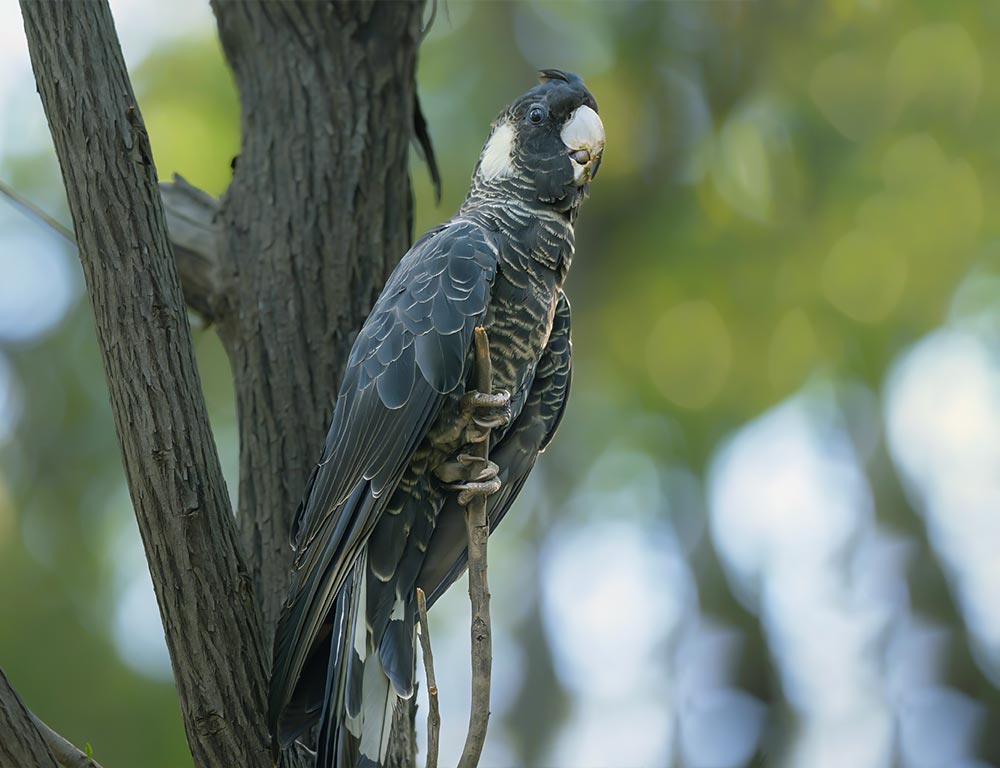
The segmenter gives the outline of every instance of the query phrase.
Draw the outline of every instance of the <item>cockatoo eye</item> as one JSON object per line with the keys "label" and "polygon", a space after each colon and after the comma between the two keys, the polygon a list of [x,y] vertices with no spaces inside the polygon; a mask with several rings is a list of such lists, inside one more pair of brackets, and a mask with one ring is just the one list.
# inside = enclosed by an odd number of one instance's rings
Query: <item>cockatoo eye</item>
{"label": "cockatoo eye", "polygon": [[527,113],[528,119],[531,123],[537,125],[543,122],[547,115],[547,111],[544,106],[536,104],[531,107]]}

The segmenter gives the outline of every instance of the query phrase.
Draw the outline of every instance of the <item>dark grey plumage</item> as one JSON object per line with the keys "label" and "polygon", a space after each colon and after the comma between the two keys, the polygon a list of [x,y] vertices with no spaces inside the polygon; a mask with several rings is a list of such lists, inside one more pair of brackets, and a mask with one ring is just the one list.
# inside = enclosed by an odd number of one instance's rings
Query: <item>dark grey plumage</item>
{"label": "dark grey plumage", "polygon": [[503,518],[562,416],[570,381],[570,313],[562,287],[574,250],[573,223],[603,150],[603,134],[593,98],[577,76],[548,70],[538,85],[501,113],[479,160],[467,200],[455,217],[421,237],[396,267],[354,344],[320,463],[310,477],[293,531],[298,550],[290,590],[276,633],[268,719],[276,745],[286,746],[320,721],[317,757],[318,766],[378,765],[383,758],[393,704],[413,693],[415,588],[420,585],[433,603],[466,567],[464,512],[435,472],[463,449],[462,397],[472,386],[472,335],[479,324],[489,331],[495,388],[510,391],[510,422],[493,430],[491,458],[498,466],[501,489],[487,500],[491,529]]}

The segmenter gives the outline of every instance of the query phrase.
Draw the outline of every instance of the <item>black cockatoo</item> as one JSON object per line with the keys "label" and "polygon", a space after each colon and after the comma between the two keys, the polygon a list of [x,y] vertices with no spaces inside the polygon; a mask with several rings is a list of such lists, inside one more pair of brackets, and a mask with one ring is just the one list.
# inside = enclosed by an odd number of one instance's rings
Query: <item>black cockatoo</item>
{"label": "black cockatoo", "polygon": [[[275,747],[285,747],[320,722],[316,759],[319,767],[380,766],[385,756],[393,706],[414,692],[415,589],[421,586],[432,604],[466,568],[466,531],[459,497],[485,493],[491,529],[500,522],[562,418],[570,382],[570,309],[562,288],[574,251],[574,222],[601,160],[605,137],[596,102],[578,75],[545,69],[536,85],[500,114],[481,153],[466,200],[454,217],[423,235],[399,262],[354,343],[321,459],[309,480],[292,532],[297,551],[290,590],[276,632],[268,718]],[[488,331],[496,392],[490,396],[474,391],[473,331],[479,325]],[[466,448],[483,437],[491,427],[491,462],[471,458]]]}

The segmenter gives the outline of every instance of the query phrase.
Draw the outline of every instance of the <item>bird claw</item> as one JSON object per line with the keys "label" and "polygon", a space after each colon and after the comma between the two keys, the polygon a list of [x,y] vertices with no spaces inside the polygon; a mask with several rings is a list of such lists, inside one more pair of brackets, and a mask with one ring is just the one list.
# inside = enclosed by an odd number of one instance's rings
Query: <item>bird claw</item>
{"label": "bird claw", "polygon": [[473,417],[473,423],[478,427],[485,430],[506,426],[510,420],[510,412],[509,407],[506,413],[500,413],[496,414],[490,418],[485,418]]}
{"label": "bird claw", "polygon": [[446,455],[458,449],[463,445],[473,445],[481,443],[489,437],[489,430],[509,425],[512,415],[510,393],[504,389],[489,394],[473,391],[464,394],[456,411],[448,416],[432,439],[434,445]]}
{"label": "bird claw", "polygon": [[463,453],[456,456],[454,460],[445,462],[437,466],[434,470],[435,475],[451,490],[460,490],[465,487],[463,483],[489,481],[498,476],[499,468],[497,464],[484,458]]}
{"label": "bird claw", "polygon": [[510,392],[500,389],[496,393],[488,394],[475,391],[467,393],[463,398],[463,408],[468,409],[469,417],[469,422],[465,430],[464,439],[467,444],[479,444],[488,438],[490,430],[507,426],[510,422],[512,413]]}
{"label": "bird claw", "polygon": [[474,498],[481,496],[485,497],[493,494],[499,491],[502,485],[499,477],[493,477],[492,479],[480,482],[470,482],[462,484],[455,484],[448,487],[453,490],[460,490],[457,500],[460,506],[466,507]]}
{"label": "bird claw", "polygon": [[499,467],[495,462],[471,454],[461,453],[456,456],[454,460],[442,463],[434,469],[436,476],[444,483],[447,490],[459,491],[458,502],[463,507],[468,505],[476,496],[488,496],[500,490]]}
{"label": "bird claw", "polygon": [[474,409],[494,409],[503,407],[509,405],[511,396],[507,390],[498,390],[492,393],[484,393],[477,391],[471,391],[466,393],[462,399],[463,406]]}
{"label": "bird claw", "polygon": [[472,423],[481,429],[490,429],[507,426],[511,419],[511,396],[509,391],[503,390],[499,390],[490,394],[474,391],[466,393],[463,397],[463,408],[468,410]]}

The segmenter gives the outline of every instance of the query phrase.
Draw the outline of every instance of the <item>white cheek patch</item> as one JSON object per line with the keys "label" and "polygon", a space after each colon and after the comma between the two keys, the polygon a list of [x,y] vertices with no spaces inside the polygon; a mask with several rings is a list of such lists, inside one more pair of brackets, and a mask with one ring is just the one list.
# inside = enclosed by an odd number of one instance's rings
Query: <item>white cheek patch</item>
{"label": "white cheek patch", "polygon": [[485,179],[492,179],[510,176],[513,171],[512,150],[513,152],[514,130],[510,124],[506,122],[495,128],[483,151],[480,163],[480,172]]}
{"label": "white cheek patch", "polygon": [[568,149],[573,150],[587,149],[593,151],[603,149],[605,141],[605,133],[603,124],[596,111],[584,104],[576,109],[564,126],[560,134],[561,139]]}

